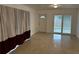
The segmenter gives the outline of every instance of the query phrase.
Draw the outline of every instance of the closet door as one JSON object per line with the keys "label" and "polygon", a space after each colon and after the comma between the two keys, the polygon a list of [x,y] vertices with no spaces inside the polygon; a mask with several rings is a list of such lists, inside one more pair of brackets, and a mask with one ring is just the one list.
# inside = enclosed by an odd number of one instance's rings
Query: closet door
{"label": "closet door", "polygon": [[41,32],[46,32],[47,30],[47,19],[46,15],[40,15],[40,19],[39,23],[40,27],[39,30]]}

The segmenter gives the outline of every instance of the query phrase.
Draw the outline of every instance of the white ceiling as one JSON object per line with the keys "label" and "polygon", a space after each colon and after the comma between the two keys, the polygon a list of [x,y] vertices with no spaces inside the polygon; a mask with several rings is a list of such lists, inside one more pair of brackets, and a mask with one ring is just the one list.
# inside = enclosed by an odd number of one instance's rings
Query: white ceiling
{"label": "white ceiling", "polygon": [[[28,6],[29,6],[35,9],[40,10],[40,9],[55,9],[53,7],[49,7],[49,5],[51,5],[51,4],[28,4]],[[60,4],[61,6],[57,8],[79,8],[79,4]],[[27,4],[26,4],[27,5]]]}

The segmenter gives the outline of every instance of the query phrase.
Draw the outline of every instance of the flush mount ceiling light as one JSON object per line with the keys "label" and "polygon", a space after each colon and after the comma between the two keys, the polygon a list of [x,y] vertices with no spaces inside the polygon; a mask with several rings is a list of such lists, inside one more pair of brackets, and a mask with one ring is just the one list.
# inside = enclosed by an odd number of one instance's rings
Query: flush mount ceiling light
{"label": "flush mount ceiling light", "polygon": [[45,19],[47,17],[43,16],[40,16],[41,19]]}
{"label": "flush mount ceiling light", "polygon": [[59,6],[55,5],[52,7],[56,8]]}
{"label": "flush mount ceiling light", "polygon": [[51,4],[50,7],[57,8],[62,5],[56,4]]}

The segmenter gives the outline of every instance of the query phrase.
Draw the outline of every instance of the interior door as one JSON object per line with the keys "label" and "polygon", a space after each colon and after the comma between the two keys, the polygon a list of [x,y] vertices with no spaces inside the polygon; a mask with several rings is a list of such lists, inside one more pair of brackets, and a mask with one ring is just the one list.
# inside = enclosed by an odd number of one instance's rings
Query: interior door
{"label": "interior door", "polygon": [[47,20],[46,15],[40,15],[40,25],[39,23],[40,27],[40,32],[46,32],[47,30]]}

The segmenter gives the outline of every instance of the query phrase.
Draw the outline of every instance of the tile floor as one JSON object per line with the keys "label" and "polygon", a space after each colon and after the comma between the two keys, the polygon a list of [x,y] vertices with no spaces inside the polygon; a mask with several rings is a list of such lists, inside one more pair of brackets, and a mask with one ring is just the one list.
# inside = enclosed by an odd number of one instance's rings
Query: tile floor
{"label": "tile floor", "polygon": [[34,34],[31,38],[32,39],[26,42],[22,45],[18,47],[15,51],[16,54],[78,54],[79,52],[79,39],[74,36],[68,35],[52,34],[46,33],[38,33]]}

